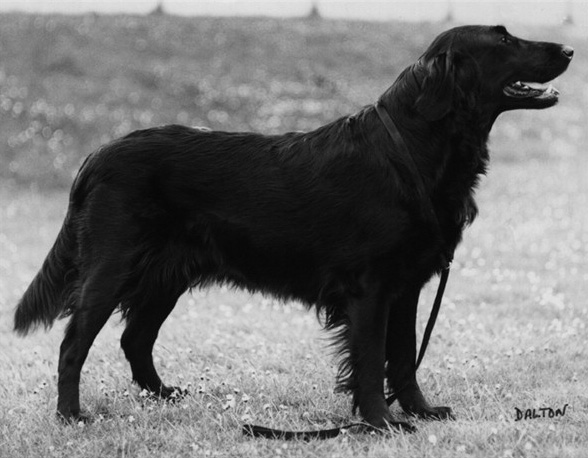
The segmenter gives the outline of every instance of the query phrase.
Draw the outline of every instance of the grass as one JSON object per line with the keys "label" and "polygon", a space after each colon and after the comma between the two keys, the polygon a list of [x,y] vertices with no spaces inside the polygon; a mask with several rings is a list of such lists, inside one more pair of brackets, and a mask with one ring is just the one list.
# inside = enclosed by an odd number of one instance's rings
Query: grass
{"label": "grass", "polygon": [[[61,224],[67,201],[66,187],[80,159],[102,141],[138,127],[167,122],[205,124],[215,128],[278,131],[309,128],[372,101],[443,26],[426,24],[414,35],[414,25],[327,21],[314,24],[301,20],[140,18],[4,15],[0,17],[0,140],[8,146],[0,153],[3,180],[0,195],[0,457],[290,456],[295,457],[584,457],[588,446],[588,352],[586,341],[588,318],[588,202],[586,117],[588,65],[581,52],[557,84],[562,93],[561,105],[543,112],[508,113],[498,120],[492,139],[492,167],[479,192],[480,215],[457,252],[442,312],[419,376],[425,392],[439,404],[452,406],[458,418],[456,422],[415,422],[420,430],[412,435],[375,436],[351,434],[329,441],[308,443],[253,440],[240,436],[240,425],[246,421],[292,429],[320,428],[351,421],[349,397],[332,392],[336,366],[327,353],[328,339],[313,315],[296,304],[279,304],[268,298],[220,288],[185,295],[162,329],[155,351],[156,363],[166,382],[189,388],[192,395],[176,405],[147,402],[130,382],[130,371],[118,343],[122,327],[115,315],[98,337],[82,373],[82,403],[97,419],[90,425],[64,427],[55,420],[57,354],[65,322],[21,340],[11,332],[13,307],[41,264]],[[516,422],[515,408],[561,407],[569,403],[565,416]],[[530,29],[517,34],[561,41],[586,49],[586,41],[562,29],[541,31]],[[422,330],[435,288],[434,282],[425,289],[419,325]]]}

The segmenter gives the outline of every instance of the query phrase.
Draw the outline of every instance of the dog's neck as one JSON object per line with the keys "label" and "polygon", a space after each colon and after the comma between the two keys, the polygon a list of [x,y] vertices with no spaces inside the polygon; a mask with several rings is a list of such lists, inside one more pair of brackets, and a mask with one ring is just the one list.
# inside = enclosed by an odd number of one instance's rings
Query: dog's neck
{"label": "dog's neck", "polygon": [[[401,132],[405,132],[406,140],[412,141],[414,150],[421,151],[424,155],[429,150],[435,151],[444,150],[444,143],[453,146],[462,139],[467,139],[470,146],[484,146],[487,142],[490,131],[499,113],[495,107],[483,105],[476,94],[471,93],[472,103],[460,103],[456,101],[444,116],[435,120],[430,120],[416,108],[418,98],[422,93],[423,80],[426,74],[421,64],[417,62],[404,70],[391,87],[386,90],[380,99]],[[435,160],[434,157],[427,160]]]}
{"label": "dog's neck", "polygon": [[[434,122],[428,121],[405,105],[407,100],[400,100],[384,95],[381,102],[392,118],[409,149],[413,152],[414,159],[422,174],[427,178],[427,182],[433,187],[442,180],[448,162],[458,162],[463,173],[472,176],[484,173],[488,155],[486,145],[490,129],[488,125],[481,124],[479,118],[463,113],[450,114],[442,119]],[[376,119],[377,115],[374,109],[371,115]],[[383,130],[384,126],[378,125],[377,129]]]}
{"label": "dog's neck", "polygon": [[[463,208],[456,204],[458,214],[445,216],[458,220],[461,227],[475,218],[477,211],[472,195],[481,175],[485,173],[488,161],[488,151],[486,145],[494,117],[485,119],[484,114],[481,110],[471,112],[455,110],[438,120],[431,121],[420,115],[414,107],[414,94],[418,94],[418,80],[410,70],[405,70],[394,85],[385,92],[380,100],[396,125],[400,134],[409,149],[430,193],[438,195],[447,195],[463,203]],[[367,108],[364,112],[365,123],[378,131],[374,136],[380,142],[386,138],[385,147],[391,157],[395,154],[394,146],[391,141],[373,106]],[[372,146],[379,149],[383,145],[379,143]]]}

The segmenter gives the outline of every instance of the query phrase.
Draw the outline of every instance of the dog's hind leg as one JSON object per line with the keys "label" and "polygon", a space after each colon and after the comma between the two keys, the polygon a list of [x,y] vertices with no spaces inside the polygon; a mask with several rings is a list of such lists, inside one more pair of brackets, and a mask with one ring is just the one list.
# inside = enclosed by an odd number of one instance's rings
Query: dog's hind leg
{"label": "dog's hind leg", "polygon": [[127,316],[127,324],[121,339],[121,345],[131,366],[133,379],[140,387],[161,398],[168,398],[184,393],[178,388],[164,385],[156,371],[153,361],[152,352],[154,344],[161,326],[173,309],[180,295],[184,292],[185,288],[173,285],[161,285],[157,291],[150,294],[141,295],[141,299],[134,299]]}
{"label": "dog's hind leg", "polygon": [[422,418],[435,419],[453,419],[451,408],[447,407],[435,407],[430,405],[425,398],[416,380],[416,322],[417,310],[420,288],[415,287],[408,290],[399,300],[394,302],[390,308],[388,323],[386,347],[386,356],[387,364],[386,373],[388,385],[397,395],[399,403],[406,413]]}
{"label": "dog's hind leg", "polygon": [[79,301],[67,326],[64,338],[61,345],[58,368],[58,399],[57,410],[59,415],[67,421],[76,420],[89,420],[86,415],[81,414],[79,398],[80,373],[94,339],[106,322],[117,304],[115,297],[117,286],[116,265],[104,264],[100,267],[94,269],[82,283]]}

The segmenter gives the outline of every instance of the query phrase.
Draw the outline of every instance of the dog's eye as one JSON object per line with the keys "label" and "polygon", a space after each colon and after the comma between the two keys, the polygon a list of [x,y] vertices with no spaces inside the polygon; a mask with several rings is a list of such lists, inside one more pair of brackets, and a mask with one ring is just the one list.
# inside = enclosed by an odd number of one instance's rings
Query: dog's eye
{"label": "dog's eye", "polygon": [[508,44],[512,43],[512,40],[507,36],[505,35],[501,37],[501,43]]}

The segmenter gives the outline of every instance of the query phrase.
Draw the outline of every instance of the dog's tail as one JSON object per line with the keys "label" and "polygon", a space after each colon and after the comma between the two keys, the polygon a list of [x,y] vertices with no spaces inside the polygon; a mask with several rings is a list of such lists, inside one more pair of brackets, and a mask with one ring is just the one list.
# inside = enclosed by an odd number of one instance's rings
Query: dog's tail
{"label": "dog's tail", "polygon": [[88,166],[93,156],[91,153],[84,161],[72,185],[69,200],[69,207],[62,227],[53,246],[49,252],[41,268],[23,295],[16,308],[14,319],[14,331],[21,335],[25,335],[42,324],[46,329],[51,327],[53,323],[57,318],[69,315],[75,306],[80,274],[76,254],[78,250],[77,226],[76,221],[80,221],[80,212],[91,187],[91,167]]}
{"label": "dog's tail", "polygon": [[75,265],[74,258],[77,246],[75,233],[73,227],[69,211],[62,227],[53,246],[47,256],[41,268],[25,292],[17,306],[14,319],[14,330],[22,336],[42,324],[48,329],[60,315],[66,315],[72,286],[78,278],[78,271]]}

